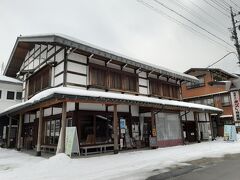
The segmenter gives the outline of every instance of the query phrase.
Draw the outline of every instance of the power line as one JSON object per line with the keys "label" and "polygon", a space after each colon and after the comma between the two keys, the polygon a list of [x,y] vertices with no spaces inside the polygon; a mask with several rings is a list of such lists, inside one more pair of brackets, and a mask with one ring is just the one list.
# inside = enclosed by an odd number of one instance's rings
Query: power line
{"label": "power line", "polygon": [[232,47],[232,45],[220,37],[212,33],[206,29],[196,23],[191,20],[187,18],[183,15],[170,8],[163,3],[158,1],[159,0],[152,0],[155,2],[165,8],[179,16],[192,24],[196,26],[200,29],[204,31],[217,39],[223,42],[229,46]]}
{"label": "power line", "polygon": [[[177,5],[187,12],[188,13],[193,16],[200,20],[200,21],[204,23],[216,31],[217,31],[218,33],[221,28],[221,32],[224,33],[225,33],[224,28],[220,26],[214,22],[212,22],[206,19],[199,14],[200,13],[195,12],[188,7],[176,0],[172,1],[171,2]],[[218,26],[218,29],[216,29],[216,26]],[[225,34],[224,35],[225,37]]]}
{"label": "power line", "polygon": [[240,6],[231,0],[229,0],[230,2],[240,9]]}
{"label": "power line", "polygon": [[210,37],[206,35],[201,32],[198,31],[192,27],[180,21],[175,18],[172,17],[166,13],[157,8],[156,8],[150,4],[142,0],[137,0],[137,2],[141,3],[145,6],[161,15],[162,15],[174,22],[181,26],[185,27],[185,28],[193,33],[198,35],[199,36],[200,36],[205,39],[211,42],[211,43],[215,43],[216,45],[220,46],[226,50],[228,52],[233,50],[230,50],[230,48],[224,45]]}
{"label": "power line", "polygon": [[229,12],[228,11],[228,9],[220,3],[218,1],[214,0],[210,0],[210,1],[219,7],[223,9],[222,10]]}
{"label": "power line", "polygon": [[[210,17],[218,23],[222,25],[223,26],[224,26],[226,25],[221,22],[216,18],[209,13],[200,6],[191,0],[189,2],[192,4],[204,13],[208,16]],[[228,28],[227,26],[226,28]]]}
{"label": "power line", "polygon": [[227,17],[230,18],[230,16],[215,6],[210,3],[206,0],[203,0],[204,2],[208,4],[208,5],[212,7]]}

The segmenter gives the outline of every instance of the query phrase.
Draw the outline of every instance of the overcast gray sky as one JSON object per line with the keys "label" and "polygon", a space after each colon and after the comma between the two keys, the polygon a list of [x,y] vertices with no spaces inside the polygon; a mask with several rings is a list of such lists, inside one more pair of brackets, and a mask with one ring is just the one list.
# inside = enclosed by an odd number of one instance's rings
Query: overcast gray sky
{"label": "overcast gray sky", "polygon": [[[205,67],[217,60],[233,49],[228,45],[211,36],[206,37],[201,35],[194,31],[185,28],[172,20],[161,14],[163,12],[202,33],[207,34],[206,32],[200,29],[166,9],[154,0],[143,0],[144,4],[136,0],[41,0],[0,0],[0,63],[7,63],[9,57],[16,39],[20,35],[29,35],[43,33],[60,33],[65,34],[122,54],[136,58],[182,72],[192,67]],[[230,31],[226,28],[231,27],[231,19],[222,13],[230,14],[223,8],[214,4],[215,0],[210,1],[215,8],[212,7],[203,0],[158,0],[186,17],[200,26],[205,28],[213,34],[223,39],[230,44],[234,44],[230,39]],[[240,72],[240,67],[236,65],[237,59],[234,53],[217,65],[228,71],[233,72]],[[240,2],[237,0],[231,0],[239,6],[237,6],[228,0],[223,1],[231,4],[240,10]],[[209,40],[211,38],[227,47],[223,47],[217,43]],[[146,6],[146,3],[155,8],[154,10]],[[223,13],[216,9],[220,9]]]}

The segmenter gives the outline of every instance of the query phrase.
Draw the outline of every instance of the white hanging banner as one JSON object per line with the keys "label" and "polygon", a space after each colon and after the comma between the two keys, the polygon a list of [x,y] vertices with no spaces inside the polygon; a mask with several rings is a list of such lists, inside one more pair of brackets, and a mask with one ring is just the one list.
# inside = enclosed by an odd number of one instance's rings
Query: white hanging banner
{"label": "white hanging banner", "polygon": [[65,153],[71,157],[72,154],[75,153],[80,155],[79,143],[78,138],[77,131],[76,127],[66,127],[66,131],[65,144]]}
{"label": "white hanging banner", "polygon": [[240,121],[240,104],[239,91],[232,91],[231,94],[232,105],[233,109],[234,121]]}

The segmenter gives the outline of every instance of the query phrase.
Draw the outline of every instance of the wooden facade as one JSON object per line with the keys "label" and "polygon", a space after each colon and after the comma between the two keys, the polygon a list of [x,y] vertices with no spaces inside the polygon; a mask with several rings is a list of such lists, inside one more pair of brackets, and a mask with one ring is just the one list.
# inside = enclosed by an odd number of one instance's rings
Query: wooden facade
{"label": "wooden facade", "polygon": [[[129,100],[94,98],[90,98],[60,94],[55,97],[53,93],[52,97],[41,99],[36,104],[7,112],[9,117],[13,117],[19,120],[17,143],[19,150],[23,145],[26,149],[35,147],[37,151],[37,155],[40,155],[42,150],[49,149],[56,151],[56,145],[60,143],[58,152],[64,152],[64,145],[65,127],[74,125],[77,129],[80,148],[93,147],[97,148],[104,144],[113,145],[114,153],[117,153],[119,149],[123,149],[149,147],[151,143],[149,138],[156,138],[156,146],[161,147],[183,144],[184,140],[182,130],[182,113],[190,109],[175,105],[169,106],[157,105],[153,103],[136,102]],[[181,101],[181,82],[196,82],[195,78],[186,75],[173,73],[164,69],[154,67],[130,60],[121,57],[98,49],[57,36],[53,36],[57,42],[51,40],[45,40],[45,36],[41,37],[23,37],[17,43],[11,56],[12,58],[7,67],[5,74],[13,75],[16,70],[12,67],[18,52],[16,49],[25,47],[25,51],[17,56],[22,58],[21,64],[17,64],[15,68],[19,70],[18,77],[23,80],[23,99],[26,101],[39,93],[51,88],[61,87],[65,87],[97,92],[111,92],[117,94],[126,94],[147,97],[153,97],[157,99],[174,100]],[[120,122],[122,119],[126,124],[125,129],[121,131]],[[196,115],[202,113],[203,109],[196,109],[192,109]],[[60,133],[63,138],[59,139]]]}

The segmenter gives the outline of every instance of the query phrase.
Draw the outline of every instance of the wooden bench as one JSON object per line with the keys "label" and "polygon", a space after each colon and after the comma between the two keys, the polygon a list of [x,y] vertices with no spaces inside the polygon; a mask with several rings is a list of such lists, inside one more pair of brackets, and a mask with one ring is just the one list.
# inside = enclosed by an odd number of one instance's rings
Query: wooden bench
{"label": "wooden bench", "polygon": [[[102,144],[100,145],[93,145],[80,147],[80,150],[82,154],[86,156],[91,154],[104,153],[111,151],[113,151],[114,144]],[[92,152],[87,151],[90,149],[94,150],[96,151],[90,151]],[[109,148],[112,148],[110,151]]]}
{"label": "wooden bench", "polygon": [[41,149],[46,152],[54,152],[55,153],[57,149],[57,146],[51,145],[41,145]]}

